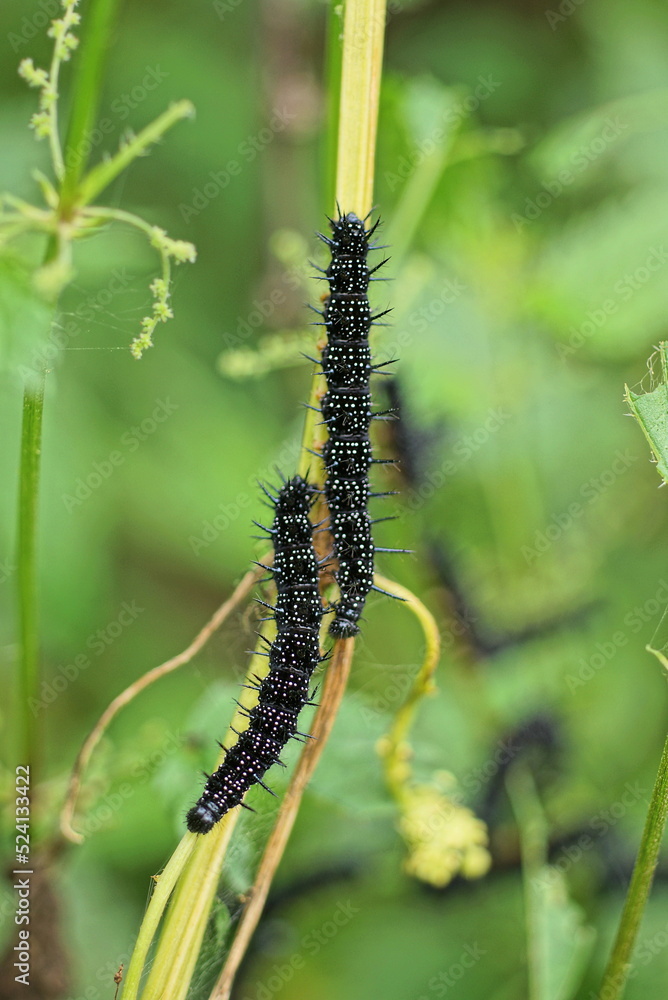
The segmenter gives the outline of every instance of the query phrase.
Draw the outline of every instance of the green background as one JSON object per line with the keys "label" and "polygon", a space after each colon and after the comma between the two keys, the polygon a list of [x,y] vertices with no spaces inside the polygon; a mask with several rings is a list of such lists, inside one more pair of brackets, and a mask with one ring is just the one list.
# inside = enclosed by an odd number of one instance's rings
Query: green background
{"label": "green background", "polygon": [[[416,775],[452,771],[472,809],[483,809],[500,743],[529,717],[547,719],[559,746],[531,758],[556,863],[578,914],[559,897],[552,909],[598,931],[582,980],[563,992],[547,985],[541,999],[593,996],[616,924],[666,728],[665,678],[646,649],[668,601],[666,498],[639,427],[625,417],[624,384],[638,384],[668,316],[668,11],[658,3],[591,0],[551,7],[520,1],[493,5],[412,3],[393,8],[388,22],[375,197],[393,257],[375,302],[393,306],[392,326],[376,333],[379,356],[397,356],[407,413],[428,438],[421,487],[402,483],[403,497],[383,502],[401,518],[377,531],[382,543],[415,549],[414,556],[386,557],[380,569],[414,590],[436,614],[444,639],[438,695],[422,706],[414,742]],[[109,58],[99,117],[111,123],[91,154],[98,158],[177,99],[189,97],[198,111],[128,171],[103,197],[198,245],[198,261],[176,269],[174,320],[156,330],[156,346],[138,364],[126,349],[147,309],[157,261],[140,236],[115,228],[76,248],[76,276],[56,319],[70,334],[47,379],[39,548],[47,776],[40,827],[53,822],[77,748],[109,700],[141,673],[185,647],[260,552],[250,521],[264,513],[255,480],[294,469],[312,369],[298,347],[315,339],[304,303],[319,294],[305,261],[323,258],[313,234],[330,208],[325,183],[324,5],[286,0],[180,4],[124,3]],[[435,891],[409,879],[374,746],[422,656],[422,637],[406,609],[377,595],[370,601],[347,700],[310,790],[238,987],[237,997],[413,1000],[443,996],[511,1000],[527,996],[522,884],[512,810],[501,788],[491,818],[496,865],[484,880]],[[141,695],[114,723],[89,771],[84,803],[92,835],[59,863],[60,931],[72,964],[71,998],[112,997],[111,975],[128,958],[154,873],[167,861],[228,719],[255,625],[242,607],[194,662]],[[0,188],[35,201],[32,167],[48,168],[45,149],[25,128],[36,98],[15,75],[20,58],[47,59],[40,4],[4,0],[0,38]],[[1,512],[2,683],[11,685],[14,651],[12,572],[21,388],[17,367],[32,351],[12,342],[11,304],[3,293]],[[648,909],[629,1000],[661,995],[668,971],[667,893],[660,876]],[[562,618],[562,626],[477,658],[463,644],[434,552],[447,556],[479,628],[496,637]],[[262,349],[263,336],[299,334],[278,365],[245,380],[229,375],[230,349]],[[261,840],[261,814],[244,819],[222,897],[230,904],[245,886]],[[205,996],[225,932],[222,914],[212,926],[195,996]],[[350,920],[317,948],[313,935],[350,902]],[[481,954],[461,981],[445,981],[468,946]],[[58,692],[69,665],[83,652],[89,664]],[[139,610],[128,626],[114,627],[125,602]],[[578,854],[571,844],[584,831],[592,845]],[[489,764],[490,781],[470,777]],[[381,469],[378,484],[399,484]]]}

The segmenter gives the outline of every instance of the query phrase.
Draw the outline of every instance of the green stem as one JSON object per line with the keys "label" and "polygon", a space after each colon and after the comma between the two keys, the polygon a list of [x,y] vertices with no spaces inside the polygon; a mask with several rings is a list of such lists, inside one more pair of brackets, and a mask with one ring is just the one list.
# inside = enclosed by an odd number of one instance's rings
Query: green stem
{"label": "green stem", "polygon": [[665,742],[639,850],[623,910],[616,938],[599,993],[600,1000],[617,1000],[622,996],[631,966],[631,958],[645,907],[650,893],[668,813],[668,737]]}
{"label": "green stem", "polygon": [[128,141],[111,159],[102,161],[87,174],[80,183],[77,198],[80,204],[87,205],[104,189],[131,163],[162,137],[166,131],[179,121],[194,115],[194,107],[189,100],[181,100],[171,106],[137,135]]}
{"label": "green stem", "polygon": [[342,39],[343,35],[342,24],[342,6],[332,2],[329,7],[326,43],[325,68],[325,78],[327,89],[327,125],[324,143],[324,151],[325,161],[323,175],[325,179],[324,190],[324,202],[328,211],[332,210],[335,199],[336,173],[338,150],[338,125],[340,113],[342,62]]}
{"label": "green stem", "polygon": [[36,717],[30,706],[31,699],[39,700],[39,658],[36,544],[37,517],[45,374],[41,372],[24,389],[19,485],[17,577],[18,591],[19,668],[20,718],[22,722],[23,757],[21,762],[35,768],[38,755]]}
{"label": "green stem", "polygon": [[90,0],[85,19],[85,26],[72,87],[73,100],[65,147],[64,174],[61,195],[61,205],[70,206],[75,197],[76,189],[86,164],[91,145],[86,141],[94,123],[99,103],[106,54],[109,44],[109,38],[119,0]]}

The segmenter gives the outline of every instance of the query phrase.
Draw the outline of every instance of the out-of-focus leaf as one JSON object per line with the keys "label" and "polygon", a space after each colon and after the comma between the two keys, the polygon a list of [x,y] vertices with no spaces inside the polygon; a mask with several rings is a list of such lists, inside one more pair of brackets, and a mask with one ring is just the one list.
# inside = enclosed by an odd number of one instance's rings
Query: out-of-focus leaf
{"label": "out-of-focus leaf", "polygon": [[653,653],[657,658],[664,668],[668,670],[668,607],[664,612],[660,622],[650,642],[646,647],[647,651]]}
{"label": "out-of-focus leaf", "polygon": [[665,128],[668,123],[668,88],[658,88],[628,96],[589,110],[582,114],[564,121],[537,147],[532,156],[533,161],[541,171],[556,176],[561,170],[573,171],[576,178],[585,176],[587,162],[592,162],[600,156],[611,151],[619,140],[627,138],[633,134]]}
{"label": "out-of-focus leaf", "polygon": [[583,912],[570,898],[563,872],[546,862],[548,826],[529,770],[521,764],[512,769],[507,779],[507,786],[520,832],[529,964],[530,1000],[573,1000],[584,974],[588,957],[595,938],[595,930],[585,925]]}
{"label": "out-of-focus leaf", "polygon": [[595,937],[594,929],[584,925],[584,912],[569,897],[564,875],[556,868],[545,864],[531,876],[528,890],[533,900],[534,941],[537,979],[534,1000],[571,1000],[575,995],[582,979]]}

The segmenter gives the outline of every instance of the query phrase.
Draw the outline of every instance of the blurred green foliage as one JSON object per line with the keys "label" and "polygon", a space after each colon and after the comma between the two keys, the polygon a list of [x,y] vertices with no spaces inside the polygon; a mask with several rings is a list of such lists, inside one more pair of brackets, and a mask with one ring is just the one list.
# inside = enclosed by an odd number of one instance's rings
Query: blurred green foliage
{"label": "blurred green foliage", "polygon": [[[417,555],[381,564],[437,613],[445,637],[438,695],[422,707],[415,743],[415,770],[452,770],[469,805],[481,810],[497,773],[499,742],[536,714],[550,720],[561,748],[535,775],[566,907],[598,932],[590,965],[574,997],[592,996],[613,935],[666,727],[664,678],[645,650],[668,602],[666,501],[639,427],[624,418],[623,386],[639,384],[654,343],[665,336],[668,299],[668,12],[651,0],[552,4],[417,4],[394,7],[389,20],[375,197],[393,253],[391,285],[376,286],[378,305],[393,304],[392,327],[376,332],[379,355],[396,356],[407,409],[416,425],[436,431],[422,479],[385,504],[401,517],[377,532],[382,544],[412,547]],[[311,366],[298,356],[253,379],[232,379],[224,352],[253,349],[270,333],[307,336],[304,301],[316,298],[305,257],[318,253],[312,231],[323,226],[323,5],[300,2],[132,3],[125,1],[112,49],[100,112],[110,130],[90,137],[97,158],[180,97],[194,101],[198,118],[180,126],[117,183],[108,199],[197,244],[198,264],[176,272],[173,321],[157,330],[155,347],[137,364],[126,349],[146,309],[155,262],[140,237],[117,230],[79,247],[76,278],[58,312],[67,343],[50,364],[46,407],[40,557],[49,809],[55,816],[77,748],[108,701],[142,672],[184,647],[261,550],[249,522],[263,513],[256,481],[295,464]],[[527,996],[522,884],[512,812],[502,792],[491,815],[497,864],[487,879],[433,892],[408,879],[374,747],[421,657],[421,638],[411,617],[392,601],[370,600],[349,696],[306,800],[237,996],[428,999],[452,994],[498,1000]],[[168,859],[202,768],[211,766],[253,635],[252,617],[242,608],[194,663],[144,693],[114,724],[88,774],[84,802],[91,837],[62,860],[63,918],[75,971],[74,997],[107,998],[115,969],[129,954],[153,874]],[[16,259],[0,260],[0,316],[8,349],[1,377],[0,536],[3,683],[12,677],[12,568],[21,383],[16,368],[35,352],[40,319]],[[33,197],[32,166],[45,166],[45,151],[26,130],[33,97],[14,73],[19,59],[47,51],[39,3],[3,3],[0,190]],[[437,556],[450,562],[480,628],[499,637],[589,607],[563,627],[472,662],[464,654]],[[657,996],[668,972],[665,869],[660,869],[627,997]],[[242,819],[222,897],[233,909],[261,849],[261,821],[275,806],[255,791],[259,814]],[[211,929],[196,995],[205,997],[227,924],[223,909]],[[6,339],[18,316],[27,336],[23,345]],[[116,626],[125,604],[136,608],[131,624]],[[66,670],[83,653],[87,666]]]}

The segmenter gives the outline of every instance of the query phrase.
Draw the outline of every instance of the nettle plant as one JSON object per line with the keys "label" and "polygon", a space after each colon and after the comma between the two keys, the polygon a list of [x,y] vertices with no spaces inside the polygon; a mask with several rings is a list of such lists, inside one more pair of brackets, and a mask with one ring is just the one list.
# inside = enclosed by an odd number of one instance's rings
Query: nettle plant
{"label": "nettle plant", "polygon": [[92,147],[93,125],[101,56],[100,32],[91,27],[92,44],[83,57],[74,89],[74,100],[66,142],[62,143],[59,124],[60,76],[63,64],[69,62],[79,43],[75,30],[79,26],[78,0],[63,0],[61,17],[52,21],[47,33],[53,40],[52,58],[47,69],[36,66],[29,56],[20,62],[19,73],[29,86],[37,90],[39,107],[29,122],[37,138],[49,142],[52,178],[37,170],[33,174],[41,192],[43,204],[31,204],[6,192],[0,199],[0,245],[29,234],[47,236],[48,246],[45,260],[33,273],[34,288],[41,298],[53,305],[74,276],[73,251],[76,241],[88,238],[102,227],[115,222],[126,224],[142,232],[159,255],[161,272],[150,284],[152,303],[150,312],[141,321],[140,330],[130,345],[131,354],[138,359],[153,343],[153,334],[157,326],[173,317],[170,301],[172,265],[195,261],[196,251],[192,243],[170,238],[165,231],[133,213],[95,203],[99,195],[136,159],[141,156],[177,122],[194,114],[194,108],[188,100],[176,102],[137,135],[128,134],[115,154],[85,171],[86,159]]}
{"label": "nettle plant", "polygon": [[[151,306],[129,348],[137,360],[152,343],[155,328],[172,317],[171,298],[172,269],[175,264],[195,261],[196,249],[191,243],[170,238],[161,228],[130,212],[96,203],[99,195],[138,157],[144,154],[178,121],[193,116],[193,105],[185,99],[174,104],[136,135],[127,134],[116,153],[88,168],[109,35],[117,0],[96,0],[89,4],[84,42],[78,53],[79,0],[61,0],[60,13],[47,30],[54,44],[47,69],[39,66],[29,57],[22,59],[18,73],[38,94],[38,108],[29,121],[37,139],[48,142],[51,174],[32,171],[42,200],[34,204],[7,192],[0,196],[0,263],[4,297],[3,332],[11,372],[22,380],[23,394],[16,560],[14,576],[17,594],[18,655],[16,659],[17,721],[19,758],[31,767],[33,785],[39,782],[41,732],[30,706],[39,697],[40,677],[37,553],[38,496],[41,464],[41,443],[46,375],[56,353],[67,343],[68,331],[57,328],[56,312],[61,294],[74,278],[75,245],[114,223],[122,223],[142,232],[159,255],[161,270],[150,286]],[[61,71],[77,51],[67,130],[60,123]],[[36,331],[39,345],[28,363],[27,342]]]}

